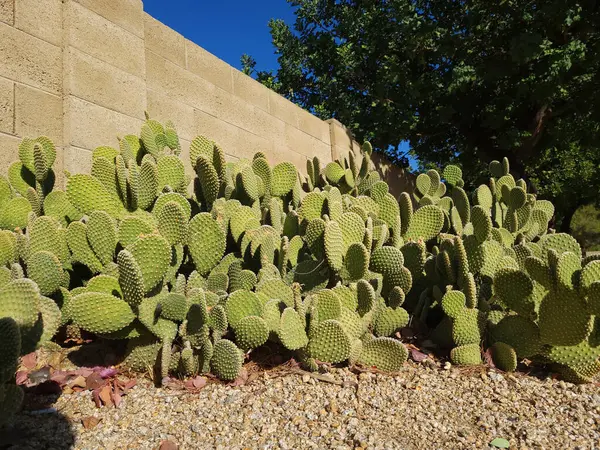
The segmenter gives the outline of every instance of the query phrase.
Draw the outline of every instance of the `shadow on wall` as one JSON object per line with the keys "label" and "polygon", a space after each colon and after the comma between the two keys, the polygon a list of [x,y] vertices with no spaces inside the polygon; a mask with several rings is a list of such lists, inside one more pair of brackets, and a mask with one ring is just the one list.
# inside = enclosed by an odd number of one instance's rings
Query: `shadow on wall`
{"label": "shadow on wall", "polygon": [[[379,152],[374,152],[371,157],[372,163],[372,168],[378,172],[382,180],[388,184],[390,193],[397,199],[403,191],[411,194],[414,190],[416,181],[416,175],[405,169],[392,164],[386,156]],[[350,129],[349,129],[339,122],[335,121],[339,126],[343,128],[352,146],[352,150],[360,163],[361,159],[361,144],[356,141]],[[347,155],[340,155],[344,157]]]}
{"label": "shadow on wall", "polygon": [[393,165],[384,154],[374,152],[371,158],[377,171],[380,175],[382,180],[386,182],[390,188],[390,192],[394,197],[398,198],[403,191],[411,193],[414,191],[415,185],[416,175],[403,168]]}

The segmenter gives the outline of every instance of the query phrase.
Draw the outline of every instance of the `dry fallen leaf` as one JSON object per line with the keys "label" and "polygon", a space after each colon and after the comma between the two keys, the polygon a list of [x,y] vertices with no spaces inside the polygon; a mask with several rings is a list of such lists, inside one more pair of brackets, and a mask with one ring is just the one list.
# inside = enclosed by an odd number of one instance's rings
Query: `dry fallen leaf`
{"label": "dry fallen leaf", "polygon": [[22,357],[21,360],[23,366],[30,370],[34,369],[37,363],[37,356],[35,352],[32,352]]}
{"label": "dry fallen leaf", "polygon": [[106,385],[100,389],[98,394],[103,403],[107,406],[112,406],[113,402],[111,396],[112,390],[110,386],[111,385]]}
{"label": "dry fallen leaf", "polygon": [[87,389],[94,390],[99,388],[105,385],[107,383],[102,378],[99,373],[93,372],[87,377],[86,386]]}
{"label": "dry fallen leaf", "polygon": [[86,379],[82,376],[80,375],[73,379],[69,384],[69,385],[71,388],[75,386],[82,388],[86,388],[87,384]]}
{"label": "dry fallen leaf", "polygon": [[99,423],[102,420],[98,418],[93,416],[89,416],[81,419],[84,428],[87,429],[92,429],[96,427]]}
{"label": "dry fallen leaf", "polygon": [[164,440],[160,443],[159,450],[176,450],[178,449],[178,445],[168,440]]}
{"label": "dry fallen leaf", "polygon": [[239,375],[231,384],[233,386],[241,386],[246,384],[248,380],[248,373],[246,369],[244,368],[243,367]]}

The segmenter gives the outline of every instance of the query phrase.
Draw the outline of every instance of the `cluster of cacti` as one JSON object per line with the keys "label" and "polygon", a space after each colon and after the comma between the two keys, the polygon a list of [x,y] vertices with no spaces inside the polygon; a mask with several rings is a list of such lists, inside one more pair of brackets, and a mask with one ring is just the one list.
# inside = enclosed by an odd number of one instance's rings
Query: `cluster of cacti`
{"label": "cluster of cacti", "polygon": [[[527,193],[525,183],[511,178],[507,162],[490,164],[491,182],[476,189],[471,201],[465,192],[461,169],[455,166],[419,175],[413,196],[403,192],[397,200],[372,168],[370,143],[365,143],[361,152],[322,167],[318,159],[308,160],[306,179],[287,161],[271,167],[264,154],[257,153],[252,160],[226,161],[222,148],[202,135],[191,141],[189,156],[196,177],[187,177],[179,154],[181,149],[174,126],[147,119],[139,136],[128,135],[119,140],[119,148],[99,147],[92,154],[91,174],[66,174],[66,191],[54,189],[54,146],[46,137],[22,141],[18,161],[10,167],[8,180],[0,177],[0,268],[0,317],[11,317],[19,328],[21,353],[32,351],[63,326],[126,342],[126,365],[137,370],[158,370],[163,378],[172,372],[187,375],[210,372],[227,381],[238,377],[246,353],[269,342],[286,347],[308,369],[315,370],[319,363],[355,363],[395,372],[407,358],[407,351],[395,335],[413,319],[432,328],[431,340],[450,351],[452,361],[463,364],[481,363],[481,343],[488,345],[497,367],[513,371],[519,358],[543,358],[567,368],[572,378],[587,379],[596,371],[600,334],[592,316],[600,309],[600,265],[583,259],[572,237],[547,233],[553,206]],[[2,348],[0,369],[12,375],[15,351]]]}

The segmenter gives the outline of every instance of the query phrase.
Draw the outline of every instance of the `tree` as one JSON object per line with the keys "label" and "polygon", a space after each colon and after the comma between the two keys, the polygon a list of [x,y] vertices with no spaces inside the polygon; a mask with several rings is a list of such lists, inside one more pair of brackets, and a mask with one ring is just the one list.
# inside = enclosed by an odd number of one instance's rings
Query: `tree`
{"label": "tree", "polygon": [[[348,126],[359,139],[369,139],[377,150],[385,152],[397,162],[403,161],[398,149],[403,140],[409,140],[411,152],[424,164],[458,162],[472,182],[477,181],[489,161],[507,156],[516,175],[539,184],[536,189],[557,201],[561,218],[596,196],[600,182],[595,175],[585,190],[578,188],[580,176],[575,167],[569,174],[560,171],[568,158],[584,159],[597,170],[600,130],[600,4],[593,0],[571,1],[465,0],[443,1],[407,0],[287,0],[295,9],[296,19],[293,30],[281,20],[272,20],[269,25],[280,65],[276,73],[256,71],[254,64],[249,70],[260,81],[322,118],[335,117]],[[547,180],[553,180],[551,189],[544,186]],[[560,178],[560,189],[554,180]]]}

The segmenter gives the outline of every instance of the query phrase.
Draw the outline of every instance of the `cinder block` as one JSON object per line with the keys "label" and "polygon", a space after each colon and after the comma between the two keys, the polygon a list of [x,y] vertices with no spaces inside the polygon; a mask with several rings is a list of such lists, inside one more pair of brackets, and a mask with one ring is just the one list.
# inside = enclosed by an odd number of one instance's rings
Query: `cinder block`
{"label": "cinder block", "polygon": [[256,152],[262,152],[267,155],[271,154],[272,146],[272,142],[266,139],[244,130],[240,129],[237,136],[237,142],[233,155],[238,157],[241,159],[243,158],[252,159]]}
{"label": "cinder block", "polygon": [[325,122],[328,123],[330,127],[330,141],[332,146],[335,146],[349,150],[352,148],[353,137],[351,131],[335,119],[330,119]]}
{"label": "cinder block", "polygon": [[62,90],[62,49],[3,23],[0,23],[0,71],[0,76],[39,88],[58,95]]}
{"label": "cinder block", "polygon": [[142,119],[146,108],[146,86],[144,80],[121,70],[111,65],[72,48],[68,48],[67,74],[67,93],[107,108],[113,109],[124,114]]}
{"label": "cinder block", "polygon": [[317,156],[322,162],[331,161],[331,151],[330,146],[290,125],[286,124],[282,144],[287,148],[293,149],[296,152],[310,158]]}
{"label": "cinder block", "polygon": [[64,150],[64,163],[63,161],[64,169],[72,174],[85,173],[91,173],[92,157],[92,153],[90,150],[73,146],[67,146]]}
{"label": "cinder block", "polygon": [[14,132],[14,83],[11,81],[0,77],[0,132],[11,134],[15,133]]}
{"label": "cinder block", "polygon": [[199,108],[214,115],[218,118],[249,132],[256,133],[255,107],[251,104],[233,94],[219,89],[215,89],[214,96],[214,111],[207,110],[203,105]]}
{"label": "cinder block", "polygon": [[269,111],[269,98],[271,90],[252,78],[237,70],[233,69],[232,71],[233,75],[233,91],[235,95],[256,106],[265,111]]}
{"label": "cinder block", "polygon": [[17,84],[15,87],[15,93],[16,103],[15,108],[16,112],[15,117],[15,133],[21,137],[29,137],[33,138],[43,135],[48,137],[53,141],[56,146],[63,146],[63,113],[62,109],[63,105],[61,96],[50,94],[35,88]]}
{"label": "cinder block", "polygon": [[195,135],[203,135],[219,144],[225,153],[233,156],[240,157],[238,149],[239,141],[238,136],[243,130],[212,115],[200,110],[194,110],[194,116],[195,128],[196,130]]}
{"label": "cinder block", "polygon": [[3,22],[13,26],[14,23],[14,0],[0,0],[0,22]]}
{"label": "cinder block", "polygon": [[233,92],[232,67],[214,55],[190,41],[185,39],[187,62],[187,69],[228,92]]}
{"label": "cinder block", "polygon": [[63,5],[61,0],[15,0],[15,27],[32,35],[58,46],[62,45],[62,41],[63,35],[62,30],[63,26],[62,15]]}
{"label": "cinder block", "polygon": [[185,40],[183,36],[154,18],[148,14],[144,14],[145,40],[145,44],[148,49],[183,68],[186,68]]}
{"label": "cinder block", "polygon": [[3,133],[0,133],[0,147],[3,151],[0,151],[0,174],[6,175],[8,168],[12,163],[18,159],[18,147],[21,140],[15,136]]}
{"label": "cinder block", "polygon": [[298,117],[298,126],[300,130],[318,139],[328,145],[331,145],[330,134],[330,125],[326,122],[311,114],[310,112],[301,109],[297,111]]}
{"label": "cinder block", "polygon": [[216,94],[217,88],[211,83],[185,69],[174,64],[157,54],[147,49],[146,52],[146,81],[148,89],[160,92],[172,98],[172,99],[202,110],[211,114],[216,115]]}
{"label": "cinder block", "polygon": [[274,142],[281,139],[285,132],[286,123],[267,112],[255,106],[253,114],[253,127],[252,132],[270,141]]}
{"label": "cinder block", "polygon": [[295,127],[298,127],[298,109],[301,109],[291,102],[273,91],[269,90],[269,112],[274,116]]}
{"label": "cinder block", "polygon": [[145,53],[144,40],[85,7],[76,2],[68,2],[65,11],[67,43],[72,46],[88,54],[113,65],[131,74],[145,78]]}
{"label": "cinder block", "polygon": [[184,139],[191,140],[196,136],[196,129],[194,117],[194,108],[171,98],[163,93],[152,90],[147,90],[147,110],[151,118],[156,119],[164,123],[169,119],[173,122],[178,132],[179,137]]}
{"label": "cinder block", "polygon": [[128,134],[139,134],[143,120],[134,118],[69,95],[64,101],[65,121],[65,144],[90,150],[102,145],[108,145],[114,147],[118,146],[117,136],[121,137]]}
{"label": "cinder block", "polygon": [[306,174],[306,163],[307,157],[295,151],[291,148],[277,143],[273,143],[270,151],[266,152],[269,162],[273,165],[283,162],[290,162],[296,166],[299,173]]}
{"label": "cinder block", "polygon": [[87,8],[141,38],[144,38],[144,16],[142,0],[74,0]]}

